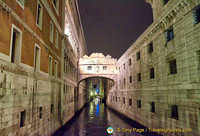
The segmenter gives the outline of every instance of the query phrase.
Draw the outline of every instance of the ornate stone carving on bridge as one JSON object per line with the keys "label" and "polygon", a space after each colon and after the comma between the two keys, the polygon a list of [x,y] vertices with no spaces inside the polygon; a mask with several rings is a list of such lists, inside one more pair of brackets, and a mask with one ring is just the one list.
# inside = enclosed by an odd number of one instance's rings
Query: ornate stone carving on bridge
{"label": "ornate stone carving on bridge", "polygon": [[79,63],[79,81],[81,81],[87,78],[92,77],[103,77],[111,79],[114,81],[116,81],[117,75],[118,72],[116,62],[117,64],[117,59],[112,58],[110,55],[105,56],[101,53],[93,53],[89,56],[86,55],[82,57],[84,58],[80,58]]}

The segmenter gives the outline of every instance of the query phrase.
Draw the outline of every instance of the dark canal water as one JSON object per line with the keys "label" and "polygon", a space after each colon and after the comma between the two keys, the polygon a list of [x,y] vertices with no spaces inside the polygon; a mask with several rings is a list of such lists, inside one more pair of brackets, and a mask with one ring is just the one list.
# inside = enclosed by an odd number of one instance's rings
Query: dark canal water
{"label": "dark canal water", "polygon": [[[81,113],[77,115],[71,120],[63,127],[54,134],[54,136],[157,136],[157,134],[149,133],[148,132],[144,133],[139,133],[133,132],[133,128],[140,130],[144,129],[145,132],[146,128],[136,122],[133,121],[119,114],[105,106],[102,102],[101,104],[96,98],[94,101],[87,104],[81,112]],[[112,134],[108,134],[107,129],[108,127],[112,127],[114,131]],[[119,132],[120,130],[121,128],[121,132]]]}

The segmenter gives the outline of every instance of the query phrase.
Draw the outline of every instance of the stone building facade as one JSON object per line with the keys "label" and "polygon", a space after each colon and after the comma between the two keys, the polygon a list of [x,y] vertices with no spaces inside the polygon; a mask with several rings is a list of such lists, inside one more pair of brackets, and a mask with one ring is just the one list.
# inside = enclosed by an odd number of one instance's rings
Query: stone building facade
{"label": "stone building facade", "polygon": [[200,135],[200,44],[200,22],[200,0],[145,0],[152,5],[154,21],[146,30],[130,47],[120,58],[118,61],[118,70],[119,70],[117,87],[110,90],[108,94],[107,104],[111,107],[125,115],[149,128],[160,129],[158,128],[169,129],[182,129],[182,132],[176,133],[161,133],[164,135],[182,135],[195,136]]}
{"label": "stone building facade", "polygon": [[[74,92],[78,96],[77,86],[77,62],[78,58],[87,52],[78,11],[77,1],[63,0],[0,0],[0,40],[0,118],[0,136],[11,135],[50,135],[63,125],[71,116],[74,112],[75,98]],[[65,18],[73,20],[72,24],[74,36],[69,38],[65,34]],[[70,65],[66,68],[63,66],[66,61],[65,54],[70,57]],[[72,41],[76,39],[77,46],[72,45],[69,41]],[[70,84],[67,87],[63,85],[69,80]],[[85,86],[83,82],[81,89],[84,90]],[[66,12],[68,12],[69,16],[66,16]]]}

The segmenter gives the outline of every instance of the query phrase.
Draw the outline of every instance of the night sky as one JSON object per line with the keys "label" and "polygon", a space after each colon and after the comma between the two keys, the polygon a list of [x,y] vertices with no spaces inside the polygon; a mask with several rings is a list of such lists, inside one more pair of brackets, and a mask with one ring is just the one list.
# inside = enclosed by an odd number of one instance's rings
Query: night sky
{"label": "night sky", "polygon": [[131,45],[143,32],[152,22],[152,10],[150,4],[146,3],[145,0],[78,0],[82,24],[88,50],[88,55],[94,52],[101,52],[105,55],[109,54],[115,58],[119,58]]}

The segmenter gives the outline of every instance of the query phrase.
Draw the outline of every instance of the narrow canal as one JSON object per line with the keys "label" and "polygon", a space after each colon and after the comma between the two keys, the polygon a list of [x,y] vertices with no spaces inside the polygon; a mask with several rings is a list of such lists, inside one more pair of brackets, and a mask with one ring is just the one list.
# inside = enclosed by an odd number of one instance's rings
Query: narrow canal
{"label": "narrow canal", "polygon": [[[149,133],[148,132],[144,133],[139,133],[133,132],[133,129],[141,130],[147,130],[143,126],[119,114],[105,106],[102,102],[101,104],[98,99],[94,99],[94,100],[84,107],[80,114],[77,115],[71,120],[63,127],[54,134],[54,136],[112,136],[157,136],[157,134]],[[112,134],[108,134],[107,129],[108,127],[112,127],[114,131],[113,132]]]}

